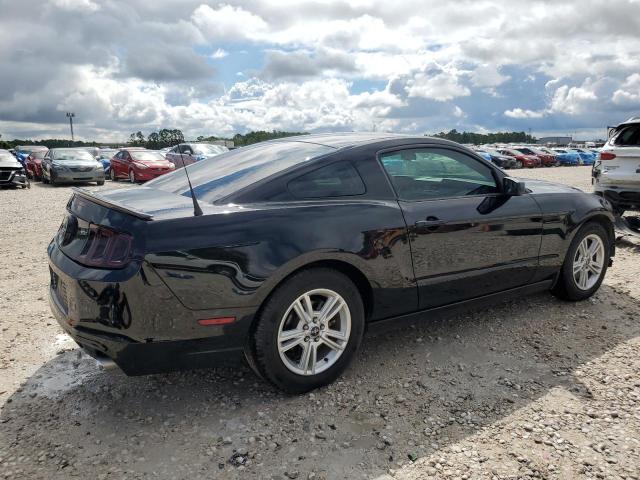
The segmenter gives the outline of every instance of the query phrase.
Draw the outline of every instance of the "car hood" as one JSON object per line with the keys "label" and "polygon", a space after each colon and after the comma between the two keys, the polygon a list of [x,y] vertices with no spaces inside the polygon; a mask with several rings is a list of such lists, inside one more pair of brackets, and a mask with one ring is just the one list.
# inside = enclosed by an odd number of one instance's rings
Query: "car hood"
{"label": "car hood", "polygon": [[583,191],[577,188],[558,183],[532,179],[528,178],[519,178],[517,179],[525,183],[525,187],[532,193],[536,194],[551,193],[583,193]]}
{"label": "car hood", "polygon": [[22,165],[14,158],[10,158],[4,159],[6,158],[0,158],[0,167],[22,168]]}

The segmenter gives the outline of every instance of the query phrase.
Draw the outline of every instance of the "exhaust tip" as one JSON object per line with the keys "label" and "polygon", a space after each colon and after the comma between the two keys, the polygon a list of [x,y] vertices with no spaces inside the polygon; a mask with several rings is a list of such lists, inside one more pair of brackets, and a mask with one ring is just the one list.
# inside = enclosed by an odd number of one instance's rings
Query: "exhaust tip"
{"label": "exhaust tip", "polygon": [[110,371],[118,369],[117,365],[112,359],[105,356],[95,357],[96,362],[100,365],[101,368],[107,371]]}

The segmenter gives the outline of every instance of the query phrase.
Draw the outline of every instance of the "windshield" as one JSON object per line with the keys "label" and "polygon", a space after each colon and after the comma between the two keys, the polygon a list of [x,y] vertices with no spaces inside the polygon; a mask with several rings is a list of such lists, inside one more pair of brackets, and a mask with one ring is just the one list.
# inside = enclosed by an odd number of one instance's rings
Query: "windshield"
{"label": "windshield", "polygon": [[113,149],[112,150],[104,149],[99,151],[98,156],[104,158],[110,158],[114,156],[117,152],[117,150]]}
{"label": "windshield", "polygon": [[226,147],[218,145],[203,144],[192,145],[193,153],[197,155],[214,155],[222,153],[228,151]]}
{"label": "windshield", "polygon": [[10,160],[15,161],[15,158],[11,153],[7,152],[0,152],[0,160]]}
{"label": "windshield", "polygon": [[[213,202],[261,180],[295,165],[299,164],[336,150],[332,147],[322,145],[291,141],[282,142],[266,143],[240,148],[188,166],[188,172],[197,198],[207,202]],[[181,169],[147,183],[148,187],[155,188],[190,197],[185,173]]]}
{"label": "windshield", "polygon": [[142,161],[166,161],[165,157],[162,153],[154,151],[129,151],[130,154],[133,160]]}
{"label": "windshield", "polygon": [[30,154],[31,156],[37,159],[43,159],[46,153],[46,151],[42,150],[38,151],[35,151]]}
{"label": "windshield", "polygon": [[70,150],[56,150],[53,156],[53,160],[58,161],[81,160],[96,160],[90,153],[85,150]]}
{"label": "windshield", "polygon": [[522,153],[525,154],[530,155],[534,153],[530,150],[531,149],[526,148],[518,148],[517,150]]}
{"label": "windshield", "polygon": [[559,149],[556,149],[555,152],[562,153],[567,153],[567,151]]}

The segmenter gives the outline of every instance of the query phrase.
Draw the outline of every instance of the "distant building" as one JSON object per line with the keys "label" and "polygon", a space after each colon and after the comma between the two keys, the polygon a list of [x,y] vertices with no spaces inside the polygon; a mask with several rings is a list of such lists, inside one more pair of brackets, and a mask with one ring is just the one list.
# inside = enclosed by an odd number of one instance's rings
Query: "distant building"
{"label": "distant building", "polygon": [[572,143],[572,137],[568,136],[561,136],[563,137],[557,136],[559,137],[545,137],[537,139],[538,144],[548,145],[563,146],[567,146]]}

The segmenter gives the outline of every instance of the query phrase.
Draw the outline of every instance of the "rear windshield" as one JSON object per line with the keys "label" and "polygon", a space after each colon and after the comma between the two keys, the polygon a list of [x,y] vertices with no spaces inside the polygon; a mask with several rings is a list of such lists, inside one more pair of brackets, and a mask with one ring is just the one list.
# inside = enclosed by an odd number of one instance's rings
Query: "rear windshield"
{"label": "rear windshield", "polygon": [[53,159],[57,161],[80,160],[95,160],[95,158],[88,152],[84,150],[73,150],[57,150],[54,152]]}
{"label": "rear windshield", "polygon": [[[289,141],[259,144],[234,150],[188,166],[188,173],[197,198],[206,202],[212,202],[225,197],[260,180],[322,155],[336,150],[332,147],[309,143]],[[186,196],[190,196],[185,172],[181,169],[160,177],[146,184],[146,186]]]}
{"label": "rear windshield", "polygon": [[44,150],[40,150],[42,151],[35,151],[31,152],[31,156],[38,159],[43,159],[46,153],[48,153]]}
{"label": "rear windshield", "polygon": [[134,160],[147,161],[164,161],[165,157],[162,153],[153,151],[130,151],[129,153]]}
{"label": "rear windshield", "polygon": [[623,127],[616,135],[613,140],[613,144],[617,146],[640,146],[640,125],[635,125],[631,126]]}
{"label": "rear windshield", "polygon": [[203,144],[192,145],[193,152],[196,154],[211,155],[219,154],[228,151],[228,148],[219,145]]}

